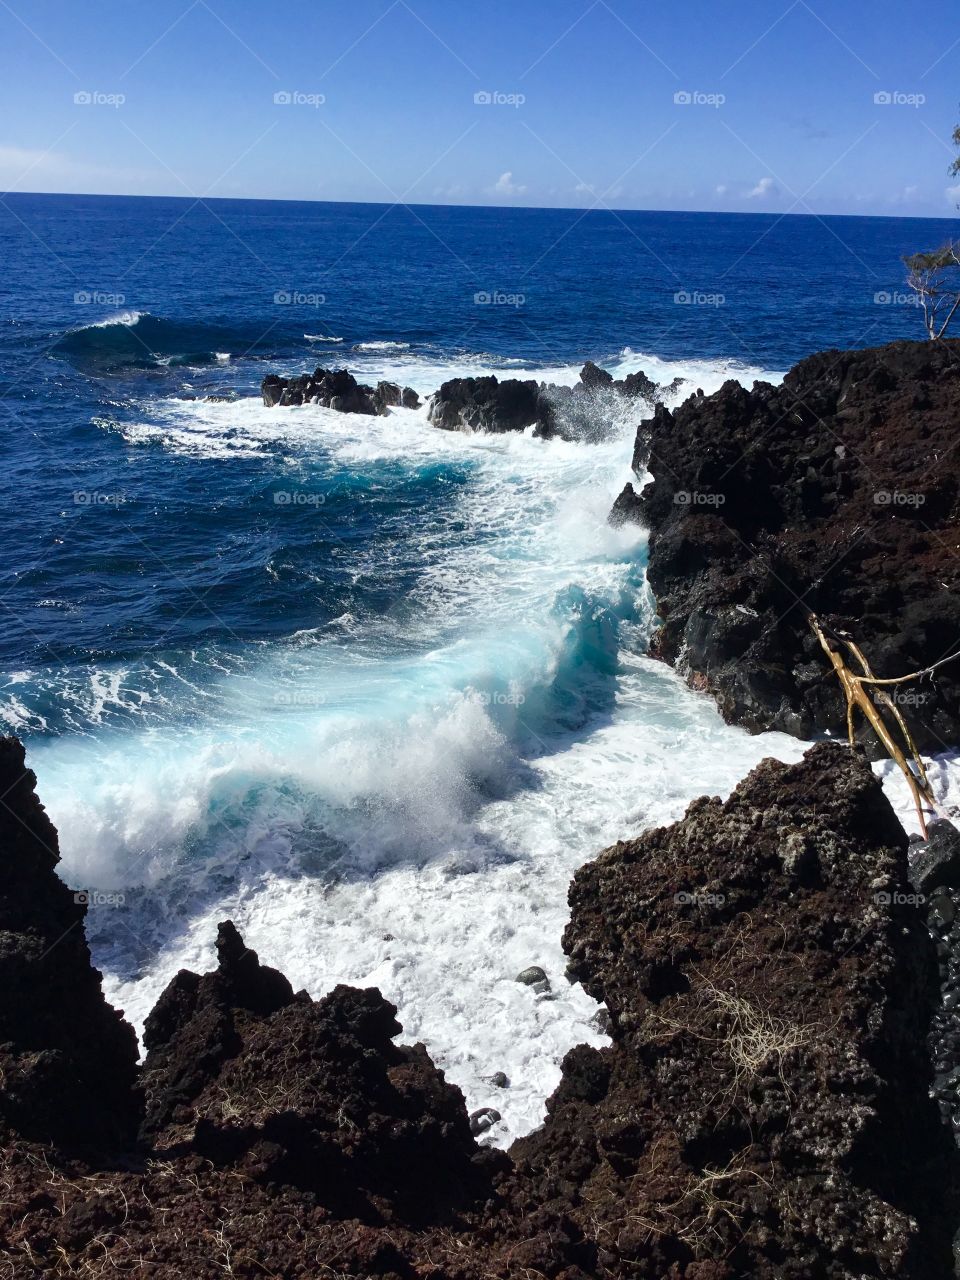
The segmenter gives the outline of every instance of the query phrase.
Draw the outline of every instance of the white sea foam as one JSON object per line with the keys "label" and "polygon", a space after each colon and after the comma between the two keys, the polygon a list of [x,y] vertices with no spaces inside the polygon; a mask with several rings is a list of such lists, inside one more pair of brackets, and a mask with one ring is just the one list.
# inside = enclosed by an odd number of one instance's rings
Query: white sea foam
{"label": "white sea foam", "polygon": [[127,327],[135,327],[142,318],[149,313],[132,310],[126,310],[79,327],[86,328],[106,328],[116,325]]}
{"label": "white sea foam", "polygon": [[408,350],[410,344],[403,342],[382,340],[380,341],[368,341],[355,344],[354,350],[362,352],[397,351]]}
{"label": "white sea foam", "polygon": [[[314,447],[347,474],[378,466],[378,484],[399,483],[414,468],[454,462],[466,471],[452,522],[470,535],[452,538],[434,519],[422,523],[417,586],[383,616],[299,631],[241,669],[225,664],[215,683],[171,667],[197,707],[191,721],[49,740],[30,751],[42,796],[61,831],[65,876],[75,885],[125,891],[122,927],[104,906],[88,916],[96,961],[106,972],[106,992],[139,1026],[161,988],[180,967],[211,968],[217,921],[232,916],[260,957],[318,996],[339,982],[378,986],[398,1007],[406,1042],[421,1039],[473,1106],[493,1105],[504,1117],[489,1137],[500,1145],[538,1125],[564,1053],[577,1042],[602,1043],[592,1000],[565,980],[560,938],[568,916],[567,885],[576,868],[612,841],[677,818],[697,794],[725,794],[764,755],[798,760],[805,744],[775,733],[754,737],[723,724],[710,701],[689,691],[672,670],[641,656],[653,611],[641,578],[642,531],[607,525],[609,505],[628,477],[635,413],[625,407],[615,433],[598,445],[442,432],[428,425],[424,408],[371,419],[308,406],[278,410],[252,398],[238,402],[168,401],[123,433],[129,441],[205,456],[296,455],[299,474]],[[612,373],[644,368],[663,382],[679,376],[709,392],[735,373],[748,381],[764,373],[715,362],[660,363],[625,351]],[[384,356],[371,370],[427,392],[458,372],[482,372],[480,364],[436,365]],[[114,700],[131,701],[130,681],[98,673],[86,698],[94,720]],[[553,989],[541,996],[513,980],[530,963],[545,967]],[[526,373],[572,384],[577,367]],[[487,1083],[498,1070],[511,1079],[505,1090]]]}
{"label": "white sea foam", "polygon": [[[424,429],[426,410],[393,409],[388,416],[374,419],[343,414],[314,405],[267,409],[258,396],[225,403],[196,400],[147,401],[143,421],[96,420],[102,427],[119,431],[130,444],[157,442],[177,453],[206,457],[258,456],[266,449],[284,450],[323,441],[354,461],[403,456],[408,448],[422,459],[512,450],[526,456],[532,479],[536,476],[535,460],[543,457],[544,443],[523,444],[525,437],[475,437],[465,445],[463,437]],[[778,382],[783,374],[726,360],[667,361],[625,349],[606,365],[617,379],[642,369],[665,386],[680,378],[683,384],[667,397],[668,403],[679,403],[699,387],[708,395],[732,377],[749,386],[756,379]],[[387,380],[410,386],[425,398],[449,378],[505,372],[501,364],[482,354],[444,362],[387,352],[391,344],[376,344],[378,351],[351,362],[351,368],[363,381]],[[532,365],[510,367],[509,376],[572,386],[578,381],[581,365],[547,367]],[[637,408],[624,404],[619,415],[621,428],[626,434],[636,426]],[[630,451],[622,439],[614,445],[626,479]],[[557,442],[551,448],[563,452]]]}

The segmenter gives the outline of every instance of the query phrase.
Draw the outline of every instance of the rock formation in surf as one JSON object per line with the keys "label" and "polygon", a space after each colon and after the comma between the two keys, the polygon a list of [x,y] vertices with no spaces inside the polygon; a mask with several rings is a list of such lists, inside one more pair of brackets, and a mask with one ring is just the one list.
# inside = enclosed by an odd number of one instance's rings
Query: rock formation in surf
{"label": "rock formation in surf", "polygon": [[[867,351],[826,351],[801,361],[778,388],[761,382],[748,391],[732,380],[712,396],[691,398],[672,412],[661,405],[639,431],[634,465],[642,468],[648,455],[652,477],[637,506],[621,495],[618,516],[633,515],[650,529],[649,577],[662,621],[653,652],[679,666],[695,686],[712,692],[725,719],[756,731],[775,728],[806,738],[823,731],[845,734],[844,704],[837,684],[806,621],[810,609],[836,629],[853,631],[879,676],[894,677],[925,668],[960,647],[960,455],[955,445],[960,397],[960,341],[896,343]],[[943,668],[933,679],[902,690],[900,704],[921,749],[935,751],[960,740],[960,664]]]}
{"label": "rock formation in surf", "polygon": [[267,375],[260,386],[265,407],[287,407],[313,403],[342,412],[363,414],[371,416],[385,414],[393,407],[417,408],[420,399],[414,390],[381,380],[375,388],[357,382],[356,378],[345,369],[327,370],[318,366],[313,373],[287,378],[274,374]]}
{"label": "rock formation in surf", "polygon": [[[339,987],[316,1002],[259,960],[228,921],[220,926],[213,974],[177,973],[146,1020],[144,1064],[136,1068],[132,1032],[104,1001],[83,938],[82,907],[55,876],[56,835],[38,803],[18,742],[0,743],[4,881],[17,889],[3,898],[3,1106],[0,1112],[0,1257],[12,1276],[149,1274],[158,1277],[381,1277],[385,1280],[621,1280],[703,1280],[892,1277],[947,1280],[957,1211],[956,1146],[928,1094],[932,1067],[924,1045],[939,999],[933,944],[921,914],[908,898],[906,838],[867,763],[836,743],[817,746],[795,767],[764,761],[725,802],[696,800],[681,822],[611,848],[576,874],[565,941],[571,976],[609,1007],[612,1041],[608,1049],[572,1048],[543,1126],[503,1153],[476,1144],[460,1091],[445,1081],[422,1046],[397,1046],[396,1010],[375,991]],[[936,881],[954,854],[934,843],[913,862]]]}
{"label": "rock formation in surf", "polygon": [[456,378],[443,383],[430,402],[429,419],[434,425],[447,430],[464,430],[498,432],[522,430],[535,424],[539,416],[540,384],[534,380],[500,379],[494,376]]}
{"label": "rock formation in surf", "polygon": [[590,442],[605,438],[625,406],[644,405],[648,411],[661,400],[666,391],[674,391],[678,382],[667,388],[660,387],[640,371],[618,380],[592,362],[588,362],[581,371],[579,382],[572,387],[519,379],[501,380],[494,376],[456,378],[444,383],[432,399],[429,413],[430,421],[443,429],[498,432],[522,430],[534,425],[536,436]]}
{"label": "rock formation in surf", "polygon": [[[444,383],[430,399],[429,422],[444,430],[501,433],[535,428],[536,436],[589,442],[606,438],[625,406],[640,406],[646,414],[681,382],[677,380],[667,388],[658,386],[641,371],[618,380],[591,362],[587,362],[575,387],[561,386],[531,380],[502,379],[492,376],[454,378]],[[414,390],[381,380],[375,388],[360,383],[345,369],[332,371],[319,367],[313,373],[287,378],[272,373],[264,378],[260,387],[266,407],[287,407],[313,403],[344,412],[374,415],[387,413],[391,407],[418,408],[420,399]]]}

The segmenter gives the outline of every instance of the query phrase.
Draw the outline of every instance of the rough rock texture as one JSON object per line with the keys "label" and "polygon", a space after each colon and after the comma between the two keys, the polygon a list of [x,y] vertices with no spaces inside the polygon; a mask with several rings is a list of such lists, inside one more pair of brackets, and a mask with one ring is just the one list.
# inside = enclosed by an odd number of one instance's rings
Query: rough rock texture
{"label": "rough rock texture", "polygon": [[393,405],[416,409],[420,400],[414,390],[383,381],[374,388],[359,383],[346,369],[330,370],[319,367],[312,373],[285,379],[272,373],[263,379],[261,386],[264,405],[268,407],[283,407],[314,403],[343,412],[376,415],[385,414]]}
{"label": "rough rock texture", "polygon": [[[865,761],[842,747],[825,743],[794,767],[764,761],[728,800],[696,800],[683,821],[608,850],[575,876],[565,940],[573,975],[609,1007],[612,1045],[570,1050],[544,1126],[503,1154],[476,1145],[492,1113],[467,1111],[421,1046],[396,1046],[395,1009],[376,992],[341,987],[315,1002],[250,952],[231,923],[220,925],[214,973],[177,973],[148,1018],[140,1083],[147,1098],[140,1142],[83,1152],[67,1141],[38,1144],[27,1111],[3,1112],[0,1148],[0,1274],[12,1277],[298,1278],[413,1280],[780,1280],[945,1279],[952,1274],[950,1239],[956,1220],[956,1149],[927,1092],[932,1071],[924,1047],[938,993],[932,944],[921,914],[906,899],[906,838]],[[129,1031],[104,1006],[79,927],[72,963],[33,990],[38,1026],[67,985],[101,1029],[99,1080],[83,1067],[70,1086],[88,1103],[137,1115],[138,1088],[127,1052],[118,1071],[106,1051],[112,1026],[130,1049]],[[18,916],[50,912],[65,894],[50,864],[33,886],[40,903],[17,898],[4,926],[14,937],[31,937]],[[5,856],[9,876],[26,875],[39,859],[33,834]],[[52,834],[28,777],[17,811],[46,837]],[[8,981],[0,989],[5,1024],[19,1000]],[[22,762],[22,748],[7,739],[0,762]],[[38,1037],[22,1009],[20,1043]],[[926,860],[948,866],[951,855],[935,848]]]}
{"label": "rough rock texture", "polygon": [[642,504],[640,496],[632,484],[628,482],[615,501],[608,518],[610,524],[616,527],[629,523],[640,523],[642,510]]}
{"label": "rough rock texture", "polygon": [[[955,448],[960,394],[960,341],[898,343],[870,350],[820,353],[797,364],[779,388],[757,382],[749,392],[732,380],[710,397],[692,397],[672,413],[661,406],[638,434],[638,453],[649,453],[653,482],[643,489],[641,519],[651,529],[649,575],[663,622],[654,650],[714,695],[725,718],[755,731],[774,727],[804,737],[819,731],[845,732],[845,714],[839,687],[805,621],[807,609],[855,635],[879,676],[897,676],[925,667],[960,647],[960,452]],[[960,741],[960,668],[946,666],[933,681],[901,689],[897,700],[922,749],[937,750]]]}
{"label": "rough rock texture", "polygon": [[493,376],[457,378],[444,383],[432,399],[429,418],[435,425],[452,430],[513,431],[535,426],[535,436],[590,442],[605,438],[625,406],[644,405],[649,409],[661,401],[665,392],[674,390],[680,379],[666,389],[657,385],[641,371],[618,380],[592,362],[587,362],[581,371],[579,383],[572,387],[512,379],[502,381]]}
{"label": "rough rock texture", "polygon": [[181,970],[161,996],[145,1027],[147,1117],[143,1132],[157,1150],[191,1148],[220,1168],[230,1168],[252,1181],[298,1186],[341,1217],[431,1222],[490,1194],[490,1174],[504,1158],[475,1147],[462,1095],[435,1069],[423,1046],[397,1047],[392,1040],[401,1030],[394,1008],[376,991],[339,987],[316,1003],[303,991],[296,996],[283,974],[260,965],[256,953],[246,949],[234,926],[228,921],[218,928],[218,971],[201,977]]}
{"label": "rough rock texture", "polygon": [[566,1212],[592,1233],[600,1274],[787,1278],[949,1274],[951,1224],[955,1219],[951,1144],[927,1094],[930,1076],[922,1040],[937,998],[932,946],[918,911],[895,896],[906,887],[906,838],[866,762],[838,744],[822,744],[793,768],[765,760],[724,803],[706,798],[693,802],[683,822],[611,848],[576,874],[571,890],[572,919],[563,939],[574,973],[611,1012],[615,1046],[599,1052],[582,1046],[568,1055],[546,1128],[513,1146],[519,1177],[539,1191],[540,1212]]}
{"label": "rough rock texture", "polygon": [[909,850],[910,878],[913,895],[905,894],[903,900],[916,902],[918,909],[925,913],[930,936],[935,940],[941,1001],[932,1021],[927,1043],[935,1074],[932,1090],[942,1117],[960,1144],[960,948],[960,833],[953,824],[939,820],[929,824],[927,841],[912,838]]}
{"label": "rough rock texture", "polygon": [[86,894],[69,890],[55,873],[59,857],[57,833],[35,793],[36,777],[25,765],[24,748],[16,738],[0,738],[0,1126],[11,1126],[29,1138],[54,1141],[65,1147],[85,1146],[110,1147],[129,1142],[138,1122],[140,1101],[135,1089],[137,1049],[133,1029],[103,999],[100,973],[92,967],[82,924],[87,913]]}
{"label": "rough rock texture", "polygon": [[522,430],[538,421],[540,386],[535,380],[508,379],[501,381],[496,376],[456,378],[443,383],[432,399],[428,419],[441,429],[499,432]]}

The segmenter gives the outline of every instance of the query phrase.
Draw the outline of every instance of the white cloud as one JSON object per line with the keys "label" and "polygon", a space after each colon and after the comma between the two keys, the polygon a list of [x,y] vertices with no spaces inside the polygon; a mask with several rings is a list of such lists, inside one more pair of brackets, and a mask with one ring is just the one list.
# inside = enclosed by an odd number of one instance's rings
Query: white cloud
{"label": "white cloud", "polygon": [[525,185],[514,184],[512,171],[505,171],[499,178],[492,188],[492,193],[499,196],[506,197],[513,197],[523,194],[527,189]]}
{"label": "white cloud", "polygon": [[721,184],[716,186],[715,190],[715,194],[721,197],[726,195],[728,191],[728,188],[726,184]]}
{"label": "white cloud", "polygon": [[585,182],[579,182],[574,189],[575,194],[593,194],[595,190],[593,184],[589,184]]}
{"label": "white cloud", "polygon": [[947,188],[945,192],[946,198],[950,203],[955,205],[960,203],[960,185],[956,185]]}
{"label": "white cloud", "polygon": [[748,192],[746,198],[751,199],[764,199],[770,196],[774,196],[778,194],[778,190],[772,177],[765,177],[760,179],[754,188]]}

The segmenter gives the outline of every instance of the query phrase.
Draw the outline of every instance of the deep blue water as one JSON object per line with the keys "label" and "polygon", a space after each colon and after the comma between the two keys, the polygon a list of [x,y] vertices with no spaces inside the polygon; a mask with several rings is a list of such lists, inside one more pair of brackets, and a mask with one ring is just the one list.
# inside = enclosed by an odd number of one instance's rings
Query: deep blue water
{"label": "deep blue water", "polygon": [[[283,510],[269,502],[271,487],[286,481],[291,460],[266,447],[239,458],[185,456],[148,441],[133,445],[123,429],[183,395],[252,394],[267,369],[291,371],[325,361],[373,371],[388,354],[355,350],[363,342],[406,343],[389,355],[421,383],[466,360],[495,367],[513,361],[543,370],[591,359],[615,364],[624,348],[677,361],[725,359],[775,371],[824,346],[867,345],[920,334],[919,317],[909,305],[876,305],[878,291],[903,292],[900,254],[944,240],[951,224],[909,220],[481,209],[134,198],[7,195],[0,205],[0,251],[6,267],[0,300],[0,370],[4,501],[12,537],[3,576],[0,669],[50,672],[63,665],[135,659],[147,650],[259,644],[344,613],[376,612],[413,582],[422,568],[405,550],[415,521],[444,508],[467,478],[463,465],[410,473],[384,504],[363,475],[332,474],[316,457],[303,481],[325,496],[323,530],[307,506]],[[42,718],[52,733],[69,724],[55,699],[43,699]],[[677,291],[724,295],[724,305],[677,305]],[[523,295],[523,305],[476,305],[481,292]],[[305,341],[304,334],[342,338],[335,344]],[[125,313],[126,323],[94,327]],[[324,583],[305,588],[320,567]]]}

